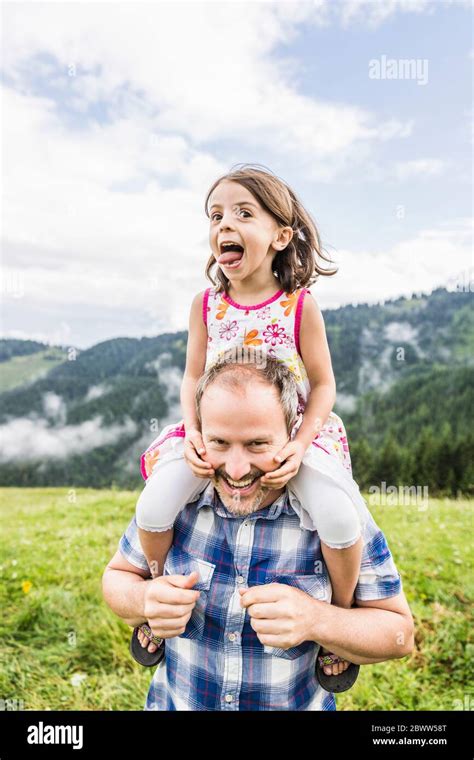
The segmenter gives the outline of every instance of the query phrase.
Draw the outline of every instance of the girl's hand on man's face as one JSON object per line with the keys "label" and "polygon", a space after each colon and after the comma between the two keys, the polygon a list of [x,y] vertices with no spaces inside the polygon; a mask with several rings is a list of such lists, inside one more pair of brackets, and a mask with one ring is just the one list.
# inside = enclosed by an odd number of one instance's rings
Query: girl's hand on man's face
{"label": "girl's hand on man's face", "polygon": [[282,462],[281,466],[274,470],[265,474],[261,479],[261,484],[267,488],[278,489],[284,487],[297,473],[306,450],[302,444],[298,440],[294,440],[289,442],[274,456],[274,460]]}

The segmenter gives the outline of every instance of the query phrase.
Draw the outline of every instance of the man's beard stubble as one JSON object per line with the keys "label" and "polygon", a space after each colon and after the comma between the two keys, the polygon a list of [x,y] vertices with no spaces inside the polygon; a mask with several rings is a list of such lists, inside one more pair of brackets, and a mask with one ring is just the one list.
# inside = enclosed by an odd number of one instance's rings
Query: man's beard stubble
{"label": "man's beard stubble", "polygon": [[[221,484],[221,479],[225,474],[223,470],[219,468],[212,479],[214,486],[218,493],[221,500],[226,508],[233,514],[240,516],[244,516],[257,511],[268,494],[269,488],[260,484],[256,492],[247,496],[241,496],[238,492],[232,495],[226,492]],[[255,478],[263,476],[264,473],[260,471],[252,471],[247,477]]]}

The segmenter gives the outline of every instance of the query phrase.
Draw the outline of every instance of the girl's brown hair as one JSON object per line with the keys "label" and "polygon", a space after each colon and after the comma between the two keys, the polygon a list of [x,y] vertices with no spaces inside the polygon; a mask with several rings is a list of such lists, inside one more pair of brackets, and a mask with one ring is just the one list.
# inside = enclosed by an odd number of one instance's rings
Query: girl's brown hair
{"label": "girl's brown hair", "polygon": [[[329,276],[336,274],[337,269],[326,269],[321,266],[321,261],[333,263],[323,251],[318,230],[314,221],[290,187],[270,170],[259,164],[238,164],[227,173],[216,180],[208,192],[205,202],[205,214],[209,218],[208,202],[214,189],[224,180],[237,182],[246,188],[269,214],[282,226],[290,226],[293,230],[293,237],[285,249],[276,252],[273,262],[273,270],[285,292],[290,293],[301,287],[308,287],[314,283],[320,275]],[[224,291],[228,293],[229,281],[211,253],[206,266],[206,276],[214,285],[218,285],[218,292]],[[213,276],[213,267],[217,268],[216,281]]]}

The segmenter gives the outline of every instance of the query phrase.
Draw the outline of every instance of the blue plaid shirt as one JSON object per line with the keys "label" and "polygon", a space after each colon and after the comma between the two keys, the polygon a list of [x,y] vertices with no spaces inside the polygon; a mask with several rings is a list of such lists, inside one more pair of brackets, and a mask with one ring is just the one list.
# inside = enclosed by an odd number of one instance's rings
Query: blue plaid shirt
{"label": "blue plaid shirt", "polygon": [[[198,570],[199,582],[193,587],[201,592],[183,634],[165,641],[166,656],[156,669],[144,706],[145,710],[239,711],[278,710],[336,710],[334,695],[322,689],[315,676],[315,663],[319,645],[309,640],[287,650],[262,645],[251,625],[247,611],[241,607],[238,589],[274,582],[292,585],[323,601],[331,602],[331,586],[322,555],[318,532],[301,529],[299,518],[291,505],[294,496],[286,490],[273,504],[245,517],[232,515],[225,507],[211,483],[199,497],[181,511],[174,524],[174,541],[165,563],[164,574],[188,574],[194,570]],[[363,534],[364,545],[360,573],[355,593],[357,600],[372,600],[394,596],[402,590],[401,580],[383,534],[367,509],[368,517]],[[119,543],[119,549],[127,561],[143,570],[148,568],[138,537],[136,521],[134,517]]]}

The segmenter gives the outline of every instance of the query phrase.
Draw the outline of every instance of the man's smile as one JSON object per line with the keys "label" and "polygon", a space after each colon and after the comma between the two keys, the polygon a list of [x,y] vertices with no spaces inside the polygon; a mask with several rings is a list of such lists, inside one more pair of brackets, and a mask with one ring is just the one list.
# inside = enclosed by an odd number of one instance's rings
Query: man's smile
{"label": "man's smile", "polygon": [[226,476],[222,476],[219,478],[222,482],[225,490],[231,495],[233,495],[237,493],[243,496],[251,493],[254,489],[260,479],[260,475],[255,476],[257,477],[250,478],[244,481],[233,481]]}

